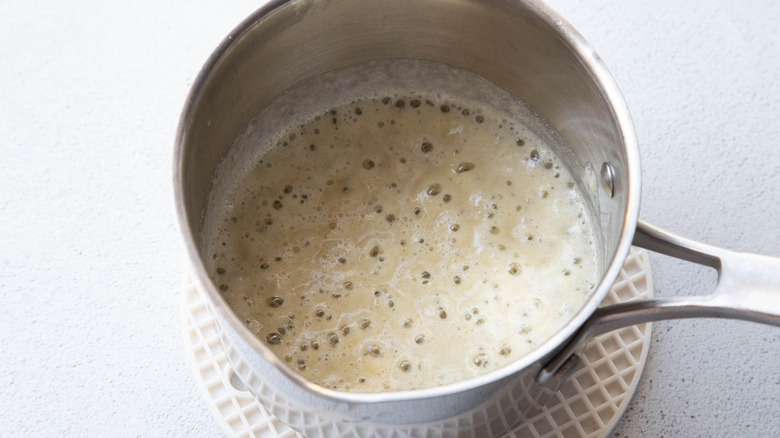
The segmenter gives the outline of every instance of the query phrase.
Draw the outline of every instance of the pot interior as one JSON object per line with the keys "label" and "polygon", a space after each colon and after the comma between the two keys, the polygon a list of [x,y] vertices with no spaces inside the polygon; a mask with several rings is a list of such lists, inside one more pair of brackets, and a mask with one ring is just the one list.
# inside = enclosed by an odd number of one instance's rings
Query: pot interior
{"label": "pot interior", "polygon": [[[483,77],[526,102],[549,123],[548,130],[561,136],[557,152],[588,196],[600,229],[601,270],[604,278],[586,307],[569,326],[579,326],[601,300],[614,280],[626,254],[636,220],[636,185],[638,164],[629,159],[636,147],[625,107],[608,74],[596,56],[574,31],[542,5],[512,1],[430,0],[365,1],[361,0],[299,0],[273,3],[251,17],[230,35],[209,61],[194,86],[183,115],[177,145],[177,189],[180,217],[197,274],[204,285],[210,282],[203,268],[201,238],[204,214],[219,165],[238,168],[242,160],[224,162],[238,134],[281,93],[300,82],[331,71],[382,60],[395,59],[425,60],[445,64]],[[614,197],[607,196],[601,188],[599,171],[606,161],[614,168]],[[576,327],[567,326],[564,330],[567,337]]]}

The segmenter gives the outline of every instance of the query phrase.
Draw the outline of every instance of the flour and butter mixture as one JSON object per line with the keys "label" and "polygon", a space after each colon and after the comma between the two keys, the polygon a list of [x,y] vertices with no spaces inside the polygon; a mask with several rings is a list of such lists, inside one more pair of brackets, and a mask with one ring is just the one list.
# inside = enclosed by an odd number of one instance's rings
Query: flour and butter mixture
{"label": "flour and butter mixture", "polygon": [[496,369],[526,354],[559,330],[584,305],[598,278],[592,219],[572,177],[556,157],[527,127],[486,105],[441,94],[385,93],[326,110],[310,120],[299,120],[274,137],[273,144],[231,188],[206,243],[211,277],[239,318],[291,368],[323,387],[346,391],[371,392],[429,387],[458,381]]}

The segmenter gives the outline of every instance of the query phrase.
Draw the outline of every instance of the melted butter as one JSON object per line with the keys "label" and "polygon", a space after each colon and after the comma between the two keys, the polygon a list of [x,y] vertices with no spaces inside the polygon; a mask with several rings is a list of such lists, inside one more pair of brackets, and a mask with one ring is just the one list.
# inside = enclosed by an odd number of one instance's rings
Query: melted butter
{"label": "melted butter", "polygon": [[401,94],[364,99],[332,109],[302,123],[291,124],[274,138],[274,143],[227,193],[211,233],[206,235],[210,274],[233,310],[290,367],[321,386],[344,391],[372,392],[421,388],[459,381],[498,368],[526,354],[558,331],[583,306],[597,280],[596,252],[590,216],[573,178],[550,149],[522,123],[479,103],[437,95]]}

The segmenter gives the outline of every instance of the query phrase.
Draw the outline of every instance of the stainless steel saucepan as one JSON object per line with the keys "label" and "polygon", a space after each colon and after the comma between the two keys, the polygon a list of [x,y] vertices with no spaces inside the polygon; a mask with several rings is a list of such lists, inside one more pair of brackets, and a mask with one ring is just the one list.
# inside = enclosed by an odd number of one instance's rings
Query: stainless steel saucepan
{"label": "stainless steel saucepan", "polygon": [[[570,25],[544,4],[531,0],[274,0],[250,16],[221,43],[199,74],[186,101],[176,138],[174,180],[178,217],[197,284],[207,292],[224,333],[223,340],[235,353],[228,357],[240,378],[250,372],[263,377],[261,384],[250,384],[250,390],[279,418],[309,436],[360,435],[367,431],[389,436],[401,429],[420,436],[481,436],[479,430],[498,435],[510,426],[507,416],[520,422],[523,409],[530,408],[577,367],[577,352],[592,336],[629,325],[665,319],[701,317],[733,318],[780,326],[780,259],[725,250],[682,238],[638,220],[640,195],[639,152],[630,114],[615,82],[595,52]],[[603,272],[601,280],[585,306],[563,329],[527,356],[487,374],[456,383],[426,389],[366,394],[337,392],[317,386],[292,371],[237,318],[220,295],[203,266],[202,221],[218,163],[225,157],[235,137],[278,94],[303,80],[329,71],[377,60],[400,58],[436,61],[480,75],[530,104],[561,134],[580,164],[569,168],[581,181],[599,181],[584,188],[594,202],[602,233]],[[632,244],[715,268],[719,273],[719,284],[711,296],[662,298],[597,308],[613,285]]]}

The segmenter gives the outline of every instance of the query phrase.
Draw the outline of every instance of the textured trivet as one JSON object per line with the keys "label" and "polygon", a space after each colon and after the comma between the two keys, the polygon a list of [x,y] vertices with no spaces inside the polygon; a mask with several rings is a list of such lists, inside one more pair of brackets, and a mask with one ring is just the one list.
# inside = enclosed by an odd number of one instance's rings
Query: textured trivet
{"label": "textured trivet", "polygon": [[[531,413],[523,423],[505,437],[512,438],[541,437],[603,437],[609,434],[625,410],[635,391],[645,363],[650,342],[651,324],[626,328],[605,334],[597,338],[587,347],[583,356],[584,365],[547,403],[543,409]],[[285,438],[302,436],[267,411],[250,393],[232,371],[219,340],[219,330],[212,309],[193,283],[187,279],[182,299],[182,312],[186,343],[197,383],[210,409],[227,435],[233,437]],[[645,250],[632,248],[618,279],[602,304],[611,304],[636,299],[646,299],[653,296],[652,279],[648,254]]]}

